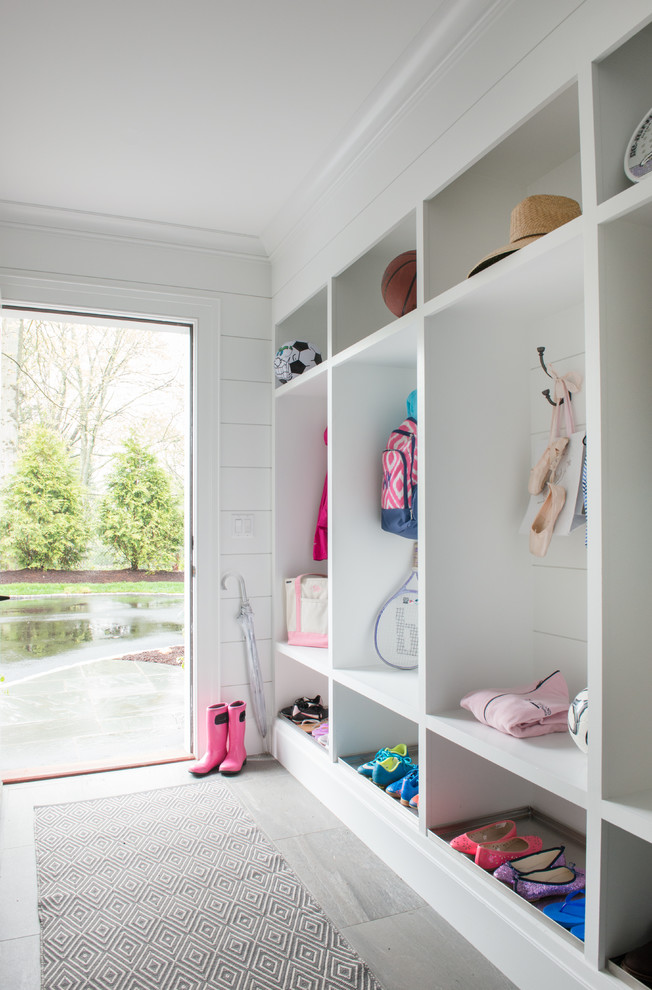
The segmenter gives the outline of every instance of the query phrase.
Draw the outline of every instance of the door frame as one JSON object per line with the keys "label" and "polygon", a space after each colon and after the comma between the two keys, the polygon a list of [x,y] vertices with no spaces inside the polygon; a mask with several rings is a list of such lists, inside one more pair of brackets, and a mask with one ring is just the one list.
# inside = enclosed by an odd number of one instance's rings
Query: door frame
{"label": "door frame", "polygon": [[140,284],[118,285],[85,279],[50,276],[21,276],[0,269],[0,288],[4,304],[74,312],[79,315],[100,313],[113,318],[128,317],[183,324],[191,327],[191,370],[192,406],[190,444],[191,499],[185,510],[189,511],[189,536],[184,569],[187,578],[187,617],[190,624],[185,636],[190,644],[190,708],[186,742],[189,754],[196,755],[204,743],[197,713],[205,709],[219,690],[219,669],[210,661],[215,655],[215,644],[220,642],[219,609],[215,608],[220,570],[219,523],[220,327],[220,297],[200,293],[172,291]]}

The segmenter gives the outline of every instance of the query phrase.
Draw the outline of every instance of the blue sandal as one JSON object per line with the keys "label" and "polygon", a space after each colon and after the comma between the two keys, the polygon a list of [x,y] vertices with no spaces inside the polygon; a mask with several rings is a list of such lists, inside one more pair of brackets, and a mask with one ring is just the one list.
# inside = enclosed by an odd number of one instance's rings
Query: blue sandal
{"label": "blue sandal", "polygon": [[575,891],[567,896],[562,902],[557,902],[547,905],[543,909],[543,913],[552,920],[566,928],[570,929],[580,926],[584,923],[585,915],[585,897],[583,892]]}

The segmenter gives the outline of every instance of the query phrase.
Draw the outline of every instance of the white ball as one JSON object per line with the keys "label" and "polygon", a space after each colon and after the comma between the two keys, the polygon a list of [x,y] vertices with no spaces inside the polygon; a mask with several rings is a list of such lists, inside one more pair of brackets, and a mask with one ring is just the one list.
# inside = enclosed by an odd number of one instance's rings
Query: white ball
{"label": "white ball", "polygon": [[321,363],[322,359],[321,354],[313,344],[301,341],[294,341],[283,344],[276,353],[274,361],[274,372],[277,379],[283,383],[290,381],[307,370]]}
{"label": "white ball", "polygon": [[568,726],[571,737],[582,752],[588,753],[588,689],[583,689],[573,700],[569,708],[568,715]]}

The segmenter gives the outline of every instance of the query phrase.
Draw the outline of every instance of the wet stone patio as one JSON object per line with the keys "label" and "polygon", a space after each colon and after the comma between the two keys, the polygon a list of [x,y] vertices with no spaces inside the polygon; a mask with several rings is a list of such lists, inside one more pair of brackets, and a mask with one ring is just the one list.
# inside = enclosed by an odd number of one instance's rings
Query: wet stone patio
{"label": "wet stone patio", "polygon": [[39,768],[66,768],[89,764],[132,765],[161,758],[176,759],[187,755],[184,736],[185,690],[183,668],[166,664],[126,660],[119,656],[92,660],[19,680],[0,684],[0,771],[4,779],[38,775]]}

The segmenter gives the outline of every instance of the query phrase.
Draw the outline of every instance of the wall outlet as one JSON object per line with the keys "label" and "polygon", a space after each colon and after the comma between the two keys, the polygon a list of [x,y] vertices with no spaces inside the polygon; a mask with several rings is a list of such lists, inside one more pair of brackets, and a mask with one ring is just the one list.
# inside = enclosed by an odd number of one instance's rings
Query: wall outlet
{"label": "wall outlet", "polygon": [[253,514],[240,514],[232,513],[231,518],[231,534],[233,538],[244,539],[252,539],[254,535],[254,518]]}

